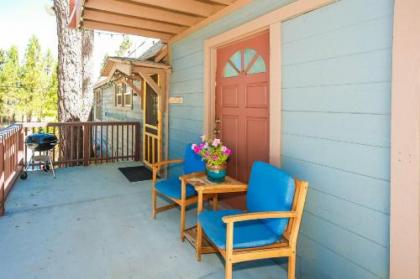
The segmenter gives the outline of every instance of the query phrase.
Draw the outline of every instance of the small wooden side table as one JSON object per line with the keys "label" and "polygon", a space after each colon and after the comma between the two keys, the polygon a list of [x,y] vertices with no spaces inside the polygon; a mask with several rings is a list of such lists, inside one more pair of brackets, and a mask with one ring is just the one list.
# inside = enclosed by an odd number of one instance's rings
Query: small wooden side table
{"label": "small wooden side table", "polygon": [[[247,185],[227,175],[224,182],[216,183],[209,180],[205,174],[203,174],[198,176],[187,178],[186,182],[194,187],[198,195],[197,206],[197,215],[203,211],[203,202],[206,197],[204,196],[212,196],[212,202],[213,210],[217,210],[218,200],[218,194],[226,193],[243,192],[247,190]],[[185,235],[186,239],[190,242],[192,246],[196,248],[197,234],[202,235],[201,226],[196,225],[192,227],[185,230]],[[212,253],[216,251],[210,244],[208,240],[204,238],[202,245],[201,253]]]}

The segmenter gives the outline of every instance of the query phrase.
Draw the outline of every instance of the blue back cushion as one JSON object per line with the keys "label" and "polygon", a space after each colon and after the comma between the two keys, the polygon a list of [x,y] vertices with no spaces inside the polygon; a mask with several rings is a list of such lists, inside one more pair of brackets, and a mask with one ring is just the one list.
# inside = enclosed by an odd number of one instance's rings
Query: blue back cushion
{"label": "blue back cushion", "polygon": [[183,168],[184,174],[187,174],[195,172],[200,172],[205,171],[205,162],[203,161],[201,156],[195,153],[194,152],[191,148],[191,144],[187,144],[186,148],[185,149],[184,161]]}
{"label": "blue back cushion", "polygon": [[[292,206],[295,188],[294,179],[289,175],[280,169],[264,162],[255,162],[253,165],[249,181],[247,197],[247,208],[249,212],[274,211],[290,211]],[[276,235],[282,235],[288,223],[288,219],[268,219],[263,221]]]}

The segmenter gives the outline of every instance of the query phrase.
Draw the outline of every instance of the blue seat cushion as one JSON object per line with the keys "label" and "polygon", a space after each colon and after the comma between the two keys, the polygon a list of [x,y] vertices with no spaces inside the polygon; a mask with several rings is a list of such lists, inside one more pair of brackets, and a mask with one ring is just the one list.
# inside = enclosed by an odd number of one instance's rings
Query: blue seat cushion
{"label": "blue seat cushion", "polygon": [[[263,246],[275,243],[279,240],[279,236],[277,235],[263,222],[259,220],[247,221],[235,223],[234,226],[233,248],[239,249],[240,248],[246,248]],[[221,210],[219,211],[204,211],[198,215],[198,220],[208,238],[218,247],[225,250],[226,242],[226,225],[222,220],[223,216],[245,213],[240,210]]]}
{"label": "blue seat cushion", "polygon": [[[157,191],[167,196],[177,199],[181,199],[181,182],[178,177],[173,177],[175,178],[164,179],[166,180],[161,180],[157,182],[155,187]],[[188,198],[196,195],[197,194],[192,185],[187,184],[186,191],[186,197]]]}

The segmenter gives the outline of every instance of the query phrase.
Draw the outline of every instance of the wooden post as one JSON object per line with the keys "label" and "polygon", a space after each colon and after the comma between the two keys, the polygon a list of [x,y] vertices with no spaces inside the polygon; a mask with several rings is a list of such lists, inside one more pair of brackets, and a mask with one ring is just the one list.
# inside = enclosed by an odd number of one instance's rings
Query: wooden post
{"label": "wooden post", "polygon": [[5,200],[5,188],[4,190],[5,182],[4,163],[4,143],[2,140],[0,143],[0,187],[0,216],[3,216],[5,212],[5,204],[4,206]]}
{"label": "wooden post", "polygon": [[88,166],[89,165],[90,153],[90,130],[91,126],[89,124],[85,123],[83,125],[83,158],[84,166]]}
{"label": "wooden post", "polygon": [[139,122],[135,124],[135,161],[140,161],[140,136],[141,138],[140,131],[140,124]]}

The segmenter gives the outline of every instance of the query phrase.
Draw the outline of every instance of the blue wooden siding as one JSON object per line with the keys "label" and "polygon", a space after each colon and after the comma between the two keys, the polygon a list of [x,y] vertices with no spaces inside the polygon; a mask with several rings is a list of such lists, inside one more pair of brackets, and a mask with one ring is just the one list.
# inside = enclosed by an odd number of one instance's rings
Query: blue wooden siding
{"label": "blue wooden siding", "polygon": [[282,71],[283,91],[282,164],[287,171],[310,182],[310,189],[300,235],[298,278],[387,278],[389,258],[389,179],[390,153],[390,91],[391,71],[393,0],[343,0],[329,6],[284,23],[282,33]]}
{"label": "blue wooden siding", "polygon": [[[282,164],[284,169],[296,176],[310,181],[310,189],[299,241],[297,278],[387,278],[389,258],[389,194],[391,71],[393,0],[342,0],[331,5],[285,22],[282,31],[282,92],[283,96],[282,119]],[[184,96],[183,105],[170,105],[169,158],[181,157],[186,143],[199,140],[203,127],[203,43],[206,38],[222,32],[292,1],[265,1],[257,0],[241,10],[202,29],[174,45],[172,63],[174,71],[171,82],[171,96]],[[170,174],[175,175],[180,174],[180,168],[172,168]]]}

